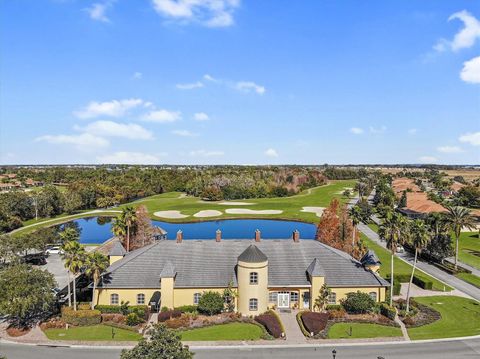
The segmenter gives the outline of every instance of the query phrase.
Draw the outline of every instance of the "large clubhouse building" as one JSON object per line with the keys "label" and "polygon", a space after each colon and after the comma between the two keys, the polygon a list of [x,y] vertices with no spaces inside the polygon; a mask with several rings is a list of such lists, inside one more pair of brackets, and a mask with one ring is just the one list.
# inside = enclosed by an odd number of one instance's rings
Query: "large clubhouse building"
{"label": "large clubhouse building", "polygon": [[328,300],[329,304],[336,304],[350,292],[360,291],[367,293],[377,301],[384,301],[389,283],[380,277],[377,273],[380,263],[373,252],[369,252],[361,261],[357,261],[347,254],[314,240],[300,240],[299,232],[295,231],[291,240],[261,240],[259,230],[255,235],[255,240],[221,240],[221,233],[217,232],[216,240],[184,240],[180,230],[176,240],[159,240],[152,244],[132,252],[127,253],[118,241],[114,244],[109,253],[111,265],[103,275],[95,293],[96,304],[115,305],[128,301],[132,305],[149,305],[156,309],[162,307],[173,308],[181,306],[197,304],[203,292],[212,291],[221,293],[230,286],[236,291],[235,306],[236,311],[245,315],[256,315],[272,308],[294,308],[315,310],[314,303],[324,282],[332,291]]}

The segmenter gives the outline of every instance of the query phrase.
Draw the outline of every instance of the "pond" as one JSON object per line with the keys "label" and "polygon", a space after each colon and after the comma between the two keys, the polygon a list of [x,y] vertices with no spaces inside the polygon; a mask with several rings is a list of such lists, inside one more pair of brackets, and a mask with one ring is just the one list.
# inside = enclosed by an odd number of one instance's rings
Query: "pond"
{"label": "pond", "polygon": [[[219,229],[222,231],[222,239],[253,239],[255,230],[260,229],[262,239],[290,239],[294,230],[299,230],[301,239],[314,239],[317,227],[313,224],[294,221],[257,219],[235,219],[231,220],[225,220],[209,221],[190,223],[171,223],[160,221],[152,221],[153,224],[167,230],[167,239],[175,239],[178,230],[182,230],[184,239],[214,239],[216,230]],[[81,232],[80,238],[80,242],[84,244],[95,244],[102,243],[112,237],[111,228],[111,219],[104,217],[91,217],[79,219],[69,222],[79,228]]]}

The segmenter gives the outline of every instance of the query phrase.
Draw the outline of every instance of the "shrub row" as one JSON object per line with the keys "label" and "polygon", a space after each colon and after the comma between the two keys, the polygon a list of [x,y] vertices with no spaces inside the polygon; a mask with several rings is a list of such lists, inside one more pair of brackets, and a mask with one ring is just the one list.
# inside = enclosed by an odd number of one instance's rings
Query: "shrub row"
{"label": "shrub row", "polygon": [[310,337],[310,333],[308,331],[305,327],[302,320],[302,315],[307,312],[305,311],[301,311],[296,314],[296,319],[299,326],[304,336],[309,337]]}
{"label": "shrub row", "polygon": [[392,320],[394,320],[396,315],[396,309],[393,307],[392,307],[386,303],[381,303],[380,306],[380,313],[386,317]]}
{"label": "shrub row", "polygon": [[73,308],[67,307],[62,307],[62,320],[67,323],[72,325],[81,326],[89,326],[101,323],[101,312],[98,310],[82,310],[74,311]]}
{"label": "shrub row", "polygon": [[283,333],[283,329],[280,321],[276,314],[272,311],[267,311],[266,313],[259,315],[255,317],[255,321],[256,321],[264,326],[270,335],[271,335],[275,338],[279,338],[281,337]]}
{"label": "shrub row", "polygon": [[158,320],[159,322],[163,322],[172,318],[177,318],[181,316],[182,314],[183,313],[179,310],[169,310],[161,312],[158,315]]}
{"label": "shrub row", "polygon": [[[410,280],[410,275],[406,274],[394,274],[394,295],[399,295],[400,293],[400,283],[408,283]],[[423,289],[431,290],[433,287],[433,282],[425,280],[416,275],[414,275],[412,282],[418,286]],[[390,275],[386,275],[386,280],[390,282]],[[397,293],[397,289],[398,287],[398,291]]]}
{"label": "shrub row", "polygon": [[425,280],[416,276],[414,276],[413,279],[413,283],[420,287],[420,288],[428,290],[432,290],[433,286],[433,282]]}
{"label": "shrub row", "polygon": [[320,331],[324,330],[327,324],[329,317],[328,313],[306,312],[301,315],[301,317],[303,324],[306,330],[314,335],[318,334]]}
{"label": "shrub row", "polygon": [[325,309],[328,311],[334,311],[343,310],[343,309],[342,305],[338,304],[329,304],[331,305],[326,305]]}
{"label": "shrub row", "polygon": [[174,308],[174,309],[179,311],[183,313],[192,313],[194,314],[198,312],[198,306],[194,305],[185,305],[183,306],[182,306]]}
{"label": "shrub row", "polygon": [[117,305],[95,305],[95,309],[100,311],[103,314],[109,313],[112,314],[120,314],[127,315],[131,313],[135,313],[144,320],[148,320],[149,311],[149,307],[145,305],[140,305],[130,306],[126,307]]}

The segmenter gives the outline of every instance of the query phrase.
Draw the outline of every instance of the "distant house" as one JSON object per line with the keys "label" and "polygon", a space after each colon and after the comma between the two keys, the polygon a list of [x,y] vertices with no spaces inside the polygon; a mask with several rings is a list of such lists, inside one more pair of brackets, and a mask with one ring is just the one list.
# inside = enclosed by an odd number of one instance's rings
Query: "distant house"
{"label": "distant house", "polygon": [[448,211],[441,205],[429,199],[426,193],[422,192],[407,192],[407,203],[406,207],[402,208],[397,208],[397,211],[411,218],[423,218],[430,213],[439,212],[440,214]]}
{"label": "distant house", "polygon": [[400,196],[402,192],[406,191],[411,192],[421,192],[421,190],[418,185],[416,185],[413,179],[407,178],[397,178],[392,181],[392,188],[394,192],[397,196]]}

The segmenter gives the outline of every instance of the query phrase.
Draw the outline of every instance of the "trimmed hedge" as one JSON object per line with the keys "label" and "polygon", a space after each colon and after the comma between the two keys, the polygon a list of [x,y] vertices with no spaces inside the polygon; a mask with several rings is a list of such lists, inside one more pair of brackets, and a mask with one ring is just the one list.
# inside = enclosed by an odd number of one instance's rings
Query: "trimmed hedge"
{"label": "trimmed hedge", "polygon": [[328,304],[330,305],[326,305],[325,310],[328,311],[335,311],[341,310],[345,309],[341,306],[343,305],[337,304]]}
{"label": "trimmed hedge", "polygon": [[396,315],[396,311],[394,307],[392,307],[386,303],[381,303],[380,308],[380,313],[386,317],[392,320],[394,320]]}
{"label": "trimmed hedge", "polygon": [[266,313],[259,315],[255,317],[255,321],[256,321],[264,326],[270,335],[271,335],[275,338],[279,338],[282,336],[283,332],[282,324],[276,314],[272,311],[267,311]]}
{"label": "trimmed hedge", "polygon": [[369,294],[358,291],[356,292],[347,293],[347,294],[345,299],[341,300],[342,305],[348,313],[353,314],[360,314],[367,313],[373,310],[375,305],[375,301],[369,296]]}
{"label": "trimmed hedge", "polygon": [[307,331],[316,335],[320,332],[325,329],[329,318],[329,315],[326,313],[308,312],[304,312],[301,317],[304,326]]}
{"label": "trimmed hedge", "polygon": [[310,333],[307,330],[304,325],[301,316],[307,311],[301,311],[296,314],[296,319],[299,326],[304,336],[309,337],[310,337]]}
{"label": "trimmed hedge", "polygon": [[176,310],[178,310],[182,312],[183,313],[197,313],[198,311],[198,306],[194,305],[185,305],[183,306],[182,306],[174,308]]}
{"label": "trimmed hedge", "polygon": [[[396,292],[398,282],[398,286],[402,283],[408,283],[410,280],[410,275],[406,274],[398,275],[399,274],[394,274],[394,295],[399,295],[401,291]],[[416,275],[414,275],[412,282],[418,286],[423,289],[431,290],[433,287],[433,282],[424,280]],[[386,275],[385,279],[389,282],[390,282],[390,275]]]}
{"label": "trimmed hedge", "polygon": [[178,310],[167,310],[169,311],[160,312],[158,315],[158,320],[159,322],[163,322],[170,319],[180,317],[182,314],[182,312]]}
{"label": "trimmed hedge", "polygon": [[[135,305],[133,306],[128,306],[128,311],[127,315],[131,313],[135,313],[136,314],[141,318],[145,320],[147,320],[149,315],[149,307],[145,305]],[[123,310],[122,306],[118,305],[96,305],[94,310],[98,310],[103,314],[123,314],[122,311]]]}
{"label": "trimmed hedge", "polygon": [[429,281],[426,281],[416,276],[414,276],[412,282],[418,286],[423,289],[430,290],[432,290],[433,286],[433,282]]}
{"label": "trimmed hedge", "polygon": [[99,324],[101,321],[101,312],[98,310],[80,310],[74,311],[73,308],[67,307],[63,307],[61,313],[62,311],[62,320],[67,323],[72,325],[79,326],[89,326]]}

